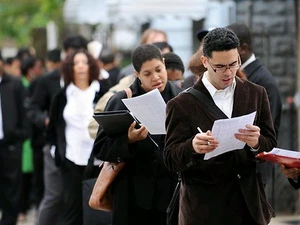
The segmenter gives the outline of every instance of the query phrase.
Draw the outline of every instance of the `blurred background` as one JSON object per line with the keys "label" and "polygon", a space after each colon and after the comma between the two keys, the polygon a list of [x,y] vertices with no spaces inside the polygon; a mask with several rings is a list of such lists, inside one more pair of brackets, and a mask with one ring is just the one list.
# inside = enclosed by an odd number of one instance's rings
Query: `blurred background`
{"label": "blurred background", "polygon": [[[62,40],[70,34],[81,34],[89,40],[95,40],[101,43],[103,47],[113,49],[118,55],[122,66],[129,64],[131,51],[138,45],[141,33],[149,27],[163,30],[168,34],[169,43],[186,64],[200,45],[195,33],[201,29],[208,30],[217,27],[223,27],[235,22],[247,23],[253,34],[253,44],[255,53],[276,78],[281,93],[283,104],[282,120],[280,130],[278,147],[291,150],[299,150],[299,118],[300,63],[299,55],[300,43],[299,30],[300,0],[183,0],[63,0],[0,0],[0,47],[3,59],[15,56],[19,48],[28,48],[35,52],[38,57],[44,58],[47,50],[61,48]],[[299,192],[294,190],[280,172],[276,164],[272,177],[272,189],[268,193],[272,204],[278,214],[299,214]]]}

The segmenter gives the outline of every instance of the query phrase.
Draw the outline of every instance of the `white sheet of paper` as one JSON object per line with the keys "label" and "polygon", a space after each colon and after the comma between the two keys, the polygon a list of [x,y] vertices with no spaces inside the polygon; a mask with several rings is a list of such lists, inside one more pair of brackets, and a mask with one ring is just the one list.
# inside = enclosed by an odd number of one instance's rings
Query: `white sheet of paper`
{"label": "white sheet of paper", "polygon": [[216,120],[213,125],[212,131],[212,135],[219,141],[219,145],[216,149],[211,152],[205,154],[204,159],[205,160],[207,160],[211,158],[233,150],[241,149],[244,147],[245,143],[240,141],[234,137],[234,133],[238,133],[238,129],[244,129],[247,124],[253,124],[255,118],[256,112],[254,112],[249,114],[238,117],[228,119],[224,119]]}
{"label": "white sheet of paper", "polygon": [[294,158],[300,158],[300,152],[296,151],[289,150],[277,148],[273,148],[272,151],[268,152],[268,154],[274,154],[276,155],[289,157]]}
{"label": "white sheet of paper", "polygon": [[158,89],[155,89],[147,93],[133,98],[122,99],[123,102],[128,109],[147,129],[151,134],[165,134],[166,132],[165,128],[166,110],[166,105]]}

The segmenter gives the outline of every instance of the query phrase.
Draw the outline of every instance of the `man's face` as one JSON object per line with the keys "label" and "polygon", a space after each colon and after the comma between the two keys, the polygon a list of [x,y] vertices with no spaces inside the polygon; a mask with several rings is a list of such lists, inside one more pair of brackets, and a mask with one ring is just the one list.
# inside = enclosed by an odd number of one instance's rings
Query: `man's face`
{"label": "man's face", "polygon": [[167,69],[167,72],[168,80],[174,83],[175,84],[180,87],[182,86],[183,76],[183,72],[181,70],[175,69]]}
{"label": "man's face", "polygon": [[213,84],[216,89],[221,90],[231,85],[235,77],[238,67],[239,69],[240,62],[239,55],[237,49],[231,49],[233,50],[225,51],[216,51],[212,52],[212,56],[213,57],[209,58],[205,56],[200,57],[202,58],[203,65],[207,68],[208,73],[208,80]]}

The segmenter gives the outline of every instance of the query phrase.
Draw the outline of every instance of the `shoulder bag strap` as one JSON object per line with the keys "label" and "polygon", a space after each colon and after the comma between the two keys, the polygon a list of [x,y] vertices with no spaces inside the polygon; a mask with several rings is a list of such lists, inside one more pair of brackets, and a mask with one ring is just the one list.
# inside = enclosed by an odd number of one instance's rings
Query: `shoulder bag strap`
{"label": "shoulder bag strap", "polygon": [[192,95],[196,98],[207,107],[206,109],[211,113],[212,113],[218,118],[229,118],[214,104],[215,103],[211,100],[204,94],[192,87],[184,91],[184,92],[188,93]]}
{"label": "shoulder bag strap", "polygon": [[125,88],[124,91],[126,92],[127,98],[131,98],[132,96],[132,90],[129,88]]}

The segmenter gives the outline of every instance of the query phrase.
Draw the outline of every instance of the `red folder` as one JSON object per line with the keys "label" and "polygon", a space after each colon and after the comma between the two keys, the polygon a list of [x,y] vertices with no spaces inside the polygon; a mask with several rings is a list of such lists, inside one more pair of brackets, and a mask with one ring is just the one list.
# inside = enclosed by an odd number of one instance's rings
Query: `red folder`
{"label": "red folder", "polygon": [[270,152],[263,152],[256,155],[256,158],[272,162],[280,164],[284,164],[285,166],[293,168],[294,167],[300,168],[300,152],[292,151],[275,148]]}

